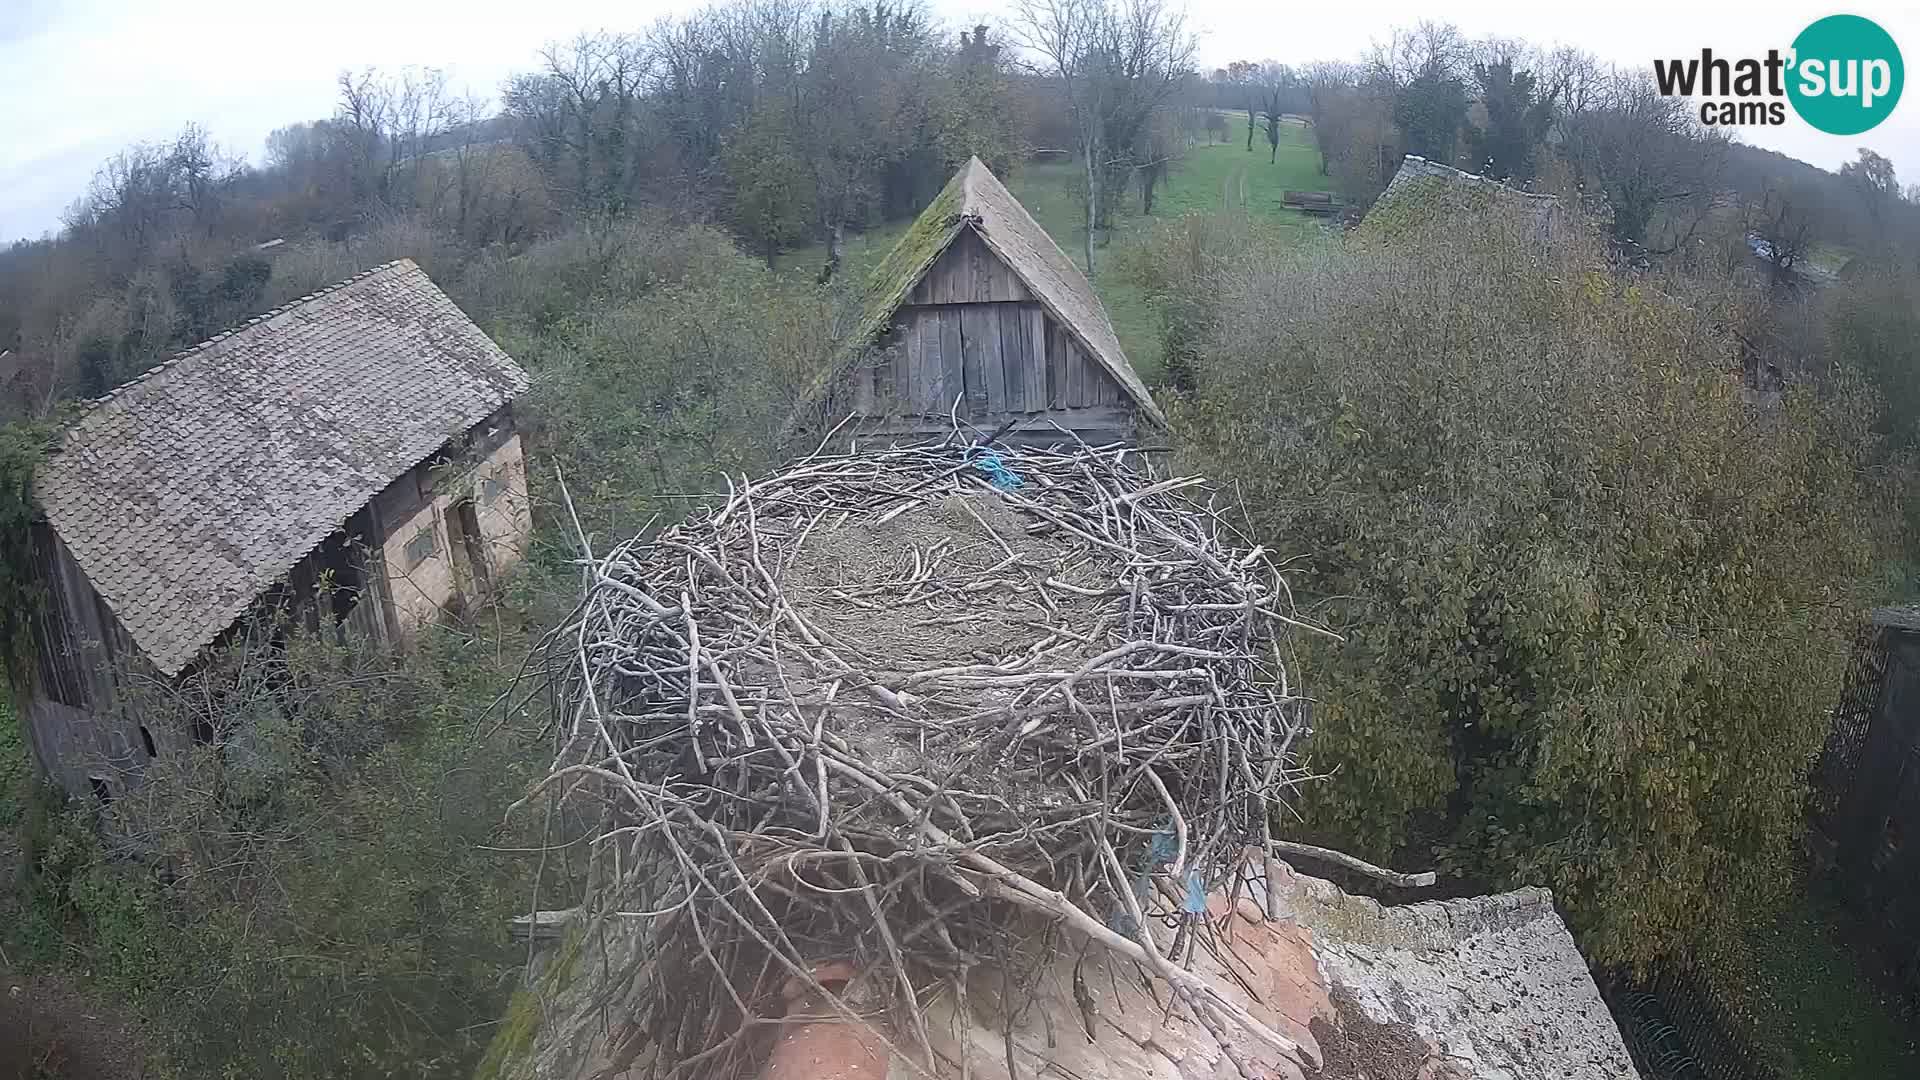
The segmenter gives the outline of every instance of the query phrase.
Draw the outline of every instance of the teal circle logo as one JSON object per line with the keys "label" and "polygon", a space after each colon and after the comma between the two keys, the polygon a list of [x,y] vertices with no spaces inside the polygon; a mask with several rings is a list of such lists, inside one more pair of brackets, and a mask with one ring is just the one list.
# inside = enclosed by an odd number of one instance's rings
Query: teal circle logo
{"label": "teal circle logo", "polygon": [[1874,127],[1891,114],[1903,90],[1904,72],[1900,51],[1890,35],[1874,21],[1855,15],[1833,15],[1816,21],[1803,30],[1793,42],[1793,67],[1786,90],[1797,115],[1818,130],[1835,135],[1856,135]]}

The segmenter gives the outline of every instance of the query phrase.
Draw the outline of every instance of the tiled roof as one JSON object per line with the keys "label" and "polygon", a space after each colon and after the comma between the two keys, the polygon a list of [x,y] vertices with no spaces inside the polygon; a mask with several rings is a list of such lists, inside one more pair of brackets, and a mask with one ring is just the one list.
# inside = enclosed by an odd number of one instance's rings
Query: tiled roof
{"label": "tiled roof", "polygon": [[1414,155],[1407,155],[1389,185],[1368,211],[1364,223],[1368,230],[1394,232],[1436,215],[1494,208],[1534,228],[1543,240],[1559,225],[1561,210],[1558,198],[1551,194],[1520,191],[1505,184]]}
{"label": "tiled roof", "polygon": [[527,375],[409,260],[400,259],[259,317],[178,355],[97,401],[65,431],[56,453],[38,470],[34,489],[48,520],[103,599],[147,657],[165,676],[179,673],[258,597],[388,484],[528,387]]}
{"label": "tiled roof", "polygon": [[1147,416],[1164,427],[1166,419],[1126,357],[1107,314],[1086,276],[977,156],[972,158],[960,169],[875,270],[856,340],[863,347],[882,331],[904,299],[964,229],[971,227],[1100,365],[1112,375]]}
{"label": "tiled roof", "polygon": [[[1299,1044],[1320,1069],[1303,1069],[1231,1024],[1201,1025],[1172,995],[1154,991],[1132,963],[1092,945],[1057,948],[1022,993],[1018,1017],[962,1009],[963,996],[936,995],[926,1008],[925,1030],[939,1061],[930,1074],[937,1080],[1010,1080],[1003,1062],[1020,1059],[1019,1077],[1052,1074],[1090,1080],[1240,1076],[1226,1050],[1272,1080],[1365,1076],[1540,1080],[1639,1080],[1624,1040],[1568,930],[1544,889],[1383,907],[1274,860],[1232,904],[1218,892],[1208,902],[1213,944],[1193,951],[1184,966],[1269,1029]],[[616,1045],[623,1021],[644,1013],[656,983],[630,974],[652,946],[648,922],[611,918],[582,925],[578,949],[608,956],[606,965],[555,965],[542,988],[542,1022],[525,1057],[501,1070],[516,1080],[588,1074],[638,1080],[646,1071]],[[788,1017],[757,1076],[762,1080],[800,1076],[887,1077],[918,1072],[894,1057],[879,1035],[912,1052],[915,1035],[848,1025],[816,999],[803,999]],[[1006,975],[987,957],[972,969],[973,1001],[993,1003],[1004,991]],[[1172,929],[1148,920],[1163,951],[1174,945]],[[602,970],[630,973],[610,984]]]}

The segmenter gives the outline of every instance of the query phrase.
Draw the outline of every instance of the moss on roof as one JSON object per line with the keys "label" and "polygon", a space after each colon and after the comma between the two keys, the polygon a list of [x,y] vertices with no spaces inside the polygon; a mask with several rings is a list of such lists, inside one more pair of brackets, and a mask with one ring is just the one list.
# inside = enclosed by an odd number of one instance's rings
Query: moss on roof
{"label": "moss on roof", "polygon": [[861,358],[892,322],[893,315],[962,228],[973,227],[990,251],[1007,265],[1098,365],[1119,382],[1147,418],[1163,428],[1167,422],[1145,385],[1127,361],[1106,312],[1087,278],[977,156],[961,167],[869,276],[860,302],[858,320],[834,362],[803,399],[816,401]]}
{"label": "moss on roof", "polygon": [[1395,185],[1375,203],[1356,231],[1366,238],[1391,238],[1423,226],[1440,217],[1462,212],[1486,210],[1494,201],[1493,192],[1482,185],[1465,186],[1432,176],[1422,176]]}
{"label": "moss on roof", "polygon": [[1355,232],[1362,240],[1388,240],[1426,228],[1438,220],[1497,212],[1513,214],[1515,218],[1540,229],[1548,229],[1559,204],[1554,196],[1521,191],[1496,181],[1409,155]]}
{"label": "moss on roof", "polygon": [[966,169],[956,173],[921,213],[885,258],[873,268],[867,280],[859,323],[851,339],[853,349],[863,348],[884,331],[893,314],[907,294],[950,243],[961,226]]}

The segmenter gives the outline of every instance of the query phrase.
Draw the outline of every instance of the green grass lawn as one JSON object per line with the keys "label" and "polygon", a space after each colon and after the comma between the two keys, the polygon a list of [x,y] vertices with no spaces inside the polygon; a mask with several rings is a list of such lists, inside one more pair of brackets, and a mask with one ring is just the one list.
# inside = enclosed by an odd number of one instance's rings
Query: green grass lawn
{"label": "green grass lawn", "polygon": [[1901,1020],[1898,1005],[1884,997],[1862,968],[1862,959],[1837,929],[1847,915],[1817,886],[1796,890],[1784,908],[1770,917],[1756,919],[1709,961],[1714,984],[1738,1032],[1775,1063],[1787,1080],[1902,1080],[1920,1075],[1920,1034]]}
{"label": "green grass lawn", "polygon": [[1326,190],[1330,181],[1319,173],[1320,156],[1307,126],[1296,124],[1283,124],[1280,143],[1270,163],[1270,149],[1262,131],[1256,131],[1254,150],[1248,153],[1244,139],[1244,126],[1239,129],[1241,141],[1192,147],[1157,201],[1156,216],[1175,216],[1189,212],[1236,209],[1311,226],[1308,216],[1282,207],[1282,195],[1285,190]]}
{"label": "green grass lawn", "polygon": [[1854,252],[1849,248],[1829,243],[1819,243],[1814,245],[1806,258],[1806,262],[1813,267],[1830,274],[1837,274],[1854,256]]}
{"label": "green grass lawn", "polygon": [[[1327,181],[1319,173],[1319,156],[1307,127],[1289,123],[1273,163],[1263,136],[1257,133],[1254,153],[1246,152],[1244,141],[1192,145],[1160,187],[1151,219],[1141,214],[1138,190],[1129,190],[1114,208],[1112,234],[1097,241],[1093,282],[1129,359],[1146,382],[1154,384],[1163,370],[1159,318],[1144,290],[1120,270],[1126,245],[1138,243],[1150,220],[1172,220],[1191,212],[1242,212],[1295,223],[1302,240],[1319,235],[1324,227],[1312,217],[1281,207],[1283,190],[1324,190]],[[1009,189],[1084,272],[1085,223],[1081,165],[1072,163],[1022,165],[1008,180]],[[902,221],[846,236],[842,272],[851,280],[861,280],[889,252],[911,222]],[[780,272],[811,278],[824,262],[825,245],[811,245],[780,256]]]}

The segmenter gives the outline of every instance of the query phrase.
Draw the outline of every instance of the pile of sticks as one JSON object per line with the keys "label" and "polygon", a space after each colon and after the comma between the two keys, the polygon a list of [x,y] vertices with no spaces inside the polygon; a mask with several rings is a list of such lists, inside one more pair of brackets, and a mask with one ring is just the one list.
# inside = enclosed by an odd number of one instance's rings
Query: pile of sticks
{"label": "pile of sticks", "polygon": [[[685,523],[583,558],[583,599],[571,624],[548,639],[543,667],[570,743],[536,793],[599,803],[604,918],[643,918],[652,942],[616,980],[637,988],[627,1056],[645,1053],[659,1076],[748,1076],[763,1056],[781,1007],[798,992],[820,995],[847,1021],[870,1025],[923,1073],[940,1066],[922,1018],[933,994],[965,993],[969,969],[991,962],[1006,977],[1036,971],[1053,949],[1093,944],[1134,960],[1218,1035],[1235,1029],[1288,1056],[1299,1049],[1184,969],[1181,958],[1210,943],[1209,920],[1194,900],[1235,888],[1244,851],[1267,842],[1270,819],[1302,777],[1293,758],[1305,711],[1287,666],[1289,634],[1314,628],[1296,616],[1280,570],[1224,522],[1198,479],[1154,479],[1127,450],[947,447],[809,456],[766,478],[741,482]],[[951,521],[958,507],[991,557],[950,558],[960,541],[916,548],[906,564],[864,567],[861,587],[802,579],[810,545],[930,514]],[[862,619],[900,616],[942,626],[992,613],[981,646],[942,664],[904,663],[845,630]]]}

